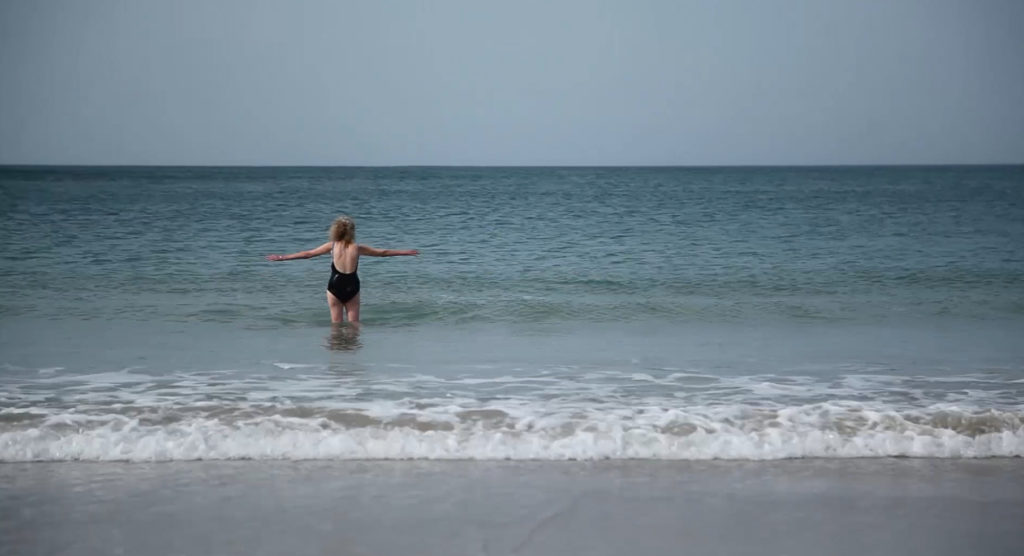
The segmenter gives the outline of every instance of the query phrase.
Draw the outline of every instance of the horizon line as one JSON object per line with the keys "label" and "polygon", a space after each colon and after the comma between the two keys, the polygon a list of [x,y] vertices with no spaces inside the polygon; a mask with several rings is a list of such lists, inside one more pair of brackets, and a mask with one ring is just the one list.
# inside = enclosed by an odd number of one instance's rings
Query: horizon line
{"label": "horizon line", "polygon": [[368,164],[117,164],[95,163],[80,164],[56,163],[0,163],[0,168],[6,169],[17,168],[247,168],[255,169],[270,168],[368,168],[391,169],[414,168],[607,168],[808,168],[879,167],[952,167],[975,166],[1024,166],[1024,161],[1019,162],[984,162],[960,163],[954,162],[932,163],[814,163],[792,164],[779,163],[761,164],[571,164],[380,164],[376,165]]}

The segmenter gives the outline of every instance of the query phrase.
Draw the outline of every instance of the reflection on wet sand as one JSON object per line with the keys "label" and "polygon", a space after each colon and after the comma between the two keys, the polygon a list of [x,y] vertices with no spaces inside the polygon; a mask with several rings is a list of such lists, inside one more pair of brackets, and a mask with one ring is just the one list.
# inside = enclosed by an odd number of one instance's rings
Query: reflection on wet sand
{"label": "reflection on wet sand", "polygon": [[325,347],[329,350],[334,351],[354,351],[363,347],[359,337],[360,331],[360,326],[346,323],[341,324],[333,324],[329,335],[326,339]]}

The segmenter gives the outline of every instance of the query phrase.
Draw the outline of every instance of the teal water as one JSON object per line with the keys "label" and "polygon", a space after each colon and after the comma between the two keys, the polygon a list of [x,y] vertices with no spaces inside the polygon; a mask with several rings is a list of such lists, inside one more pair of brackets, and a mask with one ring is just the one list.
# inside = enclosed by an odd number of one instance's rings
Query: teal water
{"label": "teal water", "polygon": [[[1024,166],[981,167],[683,168],[1,168],[0,186],[0,460],[93,459],[491,457],[558,459],[566,457],[753,458],[856,455],[1022,455],[1023,448],[1024,347]],[[325,258],[269,264],[263,255],[311,249],[326,240],[326,227],[341,212],[356,218],[358,242],[382,248],[419,248],[421,256],[361,261],[363,329],[331,329],[324,293],[330,263]]]}
{"label": "teal water", "polygon": [[1024,313],[1024,170],[1020,167],[955,167],[951,168],[666,168],[552,169],[478,168],[325,169],[167,168],[4,169],[0,175],[1,235],[6,256],[0,279],[1,317],[67,318],[319,324],[328,319],[321,296],[327,273],[323,259],[269,266],[261,257],[268,252],[292,252],[321,244],[332,217],[344,212],[356,217],[359,241],[373,245],[421,249],[420,259],[368,260],[361,269],[367,283],[365,320],[372,324],[647,320],[724,321],[739,319],[811,319],[874,322],[896,318],[1020,318]]}

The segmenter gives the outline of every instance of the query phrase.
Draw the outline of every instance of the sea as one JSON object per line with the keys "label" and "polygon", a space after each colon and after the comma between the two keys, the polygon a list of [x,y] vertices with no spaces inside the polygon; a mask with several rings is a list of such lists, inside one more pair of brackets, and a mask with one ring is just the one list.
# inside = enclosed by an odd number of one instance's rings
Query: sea
{"label": "sea", "polygon": [[[3,168],[0,182],[0,461],[148,461],[242,459],[766,459],[816,457],[1020,457],[1024,449],[1024,167],[613,168]],[[263,256],[311,249],[327,241],[327,226],[340,213],[355,218],[359,243],[384,248],[419,249],[419,257],[361,258],[363,326],[331,326],[325,295],[329,258],[270,263]]]}
{"label": "sea", "polygon": [[[300,542],[220,544],[212,528],[191,544],[163,528],[190,500],[207,499],[207,516],[259,511],[257,492],[305,492],[290,516],[314,503],[320,521],[286,520],[291,528],[324,525],[311,538],[348,543],[349,553],[573,553],[592,529],[551,523],[590,510],[590,523],[621,523],[595,510],[597,503],[629,513],[684,515],[713,528],[754,506],[762,517],[778,510],[763,488],[791,481],[774,493],[813,514],[782,513],[804,525],[818,511],[840,515],[827,496],[805,490],[825,483],[875,502],[901,487],[926,510],[951,492],[912,482],[954,468],[963,498],[977,504],[981,491],[1001,501],[1000,520],[984,521],[969,503],[947,520],[925,510],[914,518],[931,531],[969,522],[975,532],[1024,517],[1018,497],[1024,492],[1024,166],[688,167],[0,167],[0,467],[10,527],[5,538],[21,553],[162,553],[294,553]],[[265,255],[306,250],[324,244],[331,221],[343,213],[355,219],[357,242],[385,249],[419,249],[420,256],[360,259],[362,324],[332,325],[326,301],[328,257],[269,263]],[[941,553],[967,549],[940,536],[927,545],[830,545],[828,531],[795,549],[761,520],[768,545],[789,553]],[[423,517],[444,510],[462,515],[445,522],[459,544],[399,544],[430,530]],[[107,510],[106,528],[56,517],[68,498]],[[324,485],[333,485],[376,514],[334,519]],[[649,554],[676,547],[677,524],[646,521]],[[376,544],[351,544],[378,519],[397,519],[417,533],[398,537],[380,524]],[[656,509],[667,492],[696,497],[697,476],[707,505]],[[736,492],[737,476],[762,497],[725,508],[715,492]],[[495,499],[499,505],[518,529],[477,522]],[[1024,540],[1008,526],[991,534],[1009,554],[1024,546]],[[145,512],[164,511],[148,529],[114,525]],[[741,553],[707,539],[690,553]],[[187,497],[146,490],[161,483],[192,489]],[[600,555],[630,550],[602,542],[585,550]],[[343,521],[355,537],[321,536]],[[12,540],[36,525],[50,534]],[[635,486],[645,502],[619,496]],[[380,500],[402,499],[404,514]],[[873,484],[870,497],[850,477]],[[571,498],[564,512],[545,511]]]}

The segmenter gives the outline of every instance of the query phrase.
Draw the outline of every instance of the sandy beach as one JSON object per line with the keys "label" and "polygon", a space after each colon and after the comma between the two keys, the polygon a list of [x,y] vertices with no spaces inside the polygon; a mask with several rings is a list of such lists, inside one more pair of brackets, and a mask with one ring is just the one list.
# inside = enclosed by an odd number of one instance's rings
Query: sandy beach
{"label": "sandy beach", "polygon": [[889,459],[734,462],[197,462],[151,464],[8,464],[0,466],[0,543],[5,554],[45,555],[306,554],[395,555],[691,554],[904,555],[1019,554],[1024,547],[1024,464],[1020,459],[954,460]]}

